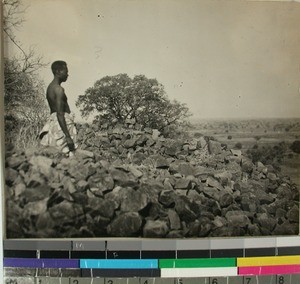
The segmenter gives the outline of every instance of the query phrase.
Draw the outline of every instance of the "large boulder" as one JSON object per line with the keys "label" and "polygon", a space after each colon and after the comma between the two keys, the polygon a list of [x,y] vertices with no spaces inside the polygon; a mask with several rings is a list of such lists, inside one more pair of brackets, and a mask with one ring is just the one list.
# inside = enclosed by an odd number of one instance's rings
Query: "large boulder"
{"label": "large boulder", "polygon": [[152,238],[154,237],[158,238],[165,237],[169,231],[169,229],[167,224],[165,221],[157,220],[148,220],[144,226],[143,231],[143,237],[147,238],[152,237]]}
{"label": "large boulder", "polygon": [[208,149],[210,154],[215,155],[221,154],[223,150],[222,144],[221,143],[217,141],[209,140],[208,145]]}
{"label": "large boulder", "polygon": [[140,211],[146,207],[149,203],[149,200],[147,195],[138,190],[136,191],[130,188],[124,190],[121,199],[121,211],[126,212],[136,212]]}
{"label": "large boulder", "polygon": [[140,215],[136,212],[125,212],[116,217],[107,227],[107,231],[110,236],[119,237],[129,237],[134,236],[139,233],[142,223],[142,219]]}
{"label": "large boulder", "polygon": [[251,223],[246,213],[242,211],[228,211],[225,216],[226,219],[229,225],[232,226],[242,227],[246,227]]}

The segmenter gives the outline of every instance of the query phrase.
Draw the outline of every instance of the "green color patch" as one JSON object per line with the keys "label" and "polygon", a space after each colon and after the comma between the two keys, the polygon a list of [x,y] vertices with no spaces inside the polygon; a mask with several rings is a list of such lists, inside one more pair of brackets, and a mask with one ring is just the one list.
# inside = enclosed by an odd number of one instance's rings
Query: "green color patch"
{"label": "green color patch", "polygon": [[159,268],[192,268],[211,267],[236,267],[236,258],[208,258],[210,259],[204,258],[200,258],[202,259],[163,259],[159,260]]}

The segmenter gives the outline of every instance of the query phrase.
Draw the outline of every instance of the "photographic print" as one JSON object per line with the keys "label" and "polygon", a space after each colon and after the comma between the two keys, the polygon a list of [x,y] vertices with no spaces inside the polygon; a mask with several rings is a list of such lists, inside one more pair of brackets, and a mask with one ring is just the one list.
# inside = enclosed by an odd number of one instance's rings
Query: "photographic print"
{"label": "photographic print", "polygon": [[180,0],[71,0],[4,0],[3,4],[5,159],[5,204],[6,238],[97,238],[101,237],[188,238],[249,236],[297,235],[299,231],[300,99],[300,4],[295,2]]}

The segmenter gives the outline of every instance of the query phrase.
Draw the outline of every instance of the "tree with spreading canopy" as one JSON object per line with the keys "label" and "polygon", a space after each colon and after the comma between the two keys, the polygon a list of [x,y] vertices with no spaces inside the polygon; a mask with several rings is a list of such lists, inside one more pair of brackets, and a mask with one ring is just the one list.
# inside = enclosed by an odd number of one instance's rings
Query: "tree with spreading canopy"
{"label": "tree with spreading canopy", "polygon": [[77,107],[79,107],[83,117],[88,117],[95,114],[94,123],[114,123],[123,124],[129,120],[133,120],[144,127],[154,128],[164,132],[169,127],[182,125],[190,115],[189,111],[186,105],[175,100],[170,102],[165,92],[164,86],[155,79],[149,79],[143,75],[138,75],[131,78],[126,74],[121,74],[113,76],[107,76],[95,82],[94,86],[87,89],[84,95],[80,95],[76,103]]}

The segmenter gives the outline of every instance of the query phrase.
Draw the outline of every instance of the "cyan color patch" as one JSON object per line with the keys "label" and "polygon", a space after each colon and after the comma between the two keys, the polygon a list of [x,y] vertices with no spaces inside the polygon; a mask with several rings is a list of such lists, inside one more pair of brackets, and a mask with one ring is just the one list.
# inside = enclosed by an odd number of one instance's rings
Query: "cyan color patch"
{"label": "cyan color patch", "polygon": [[126,269],[134,269],[138,268],[145,269],[151,269],[158,268],[158,259],[140,259],[136,260],[132,259],[106,259],[102,260],[88,259],[81,259],[80,262],[80,268],[105,268]]}

